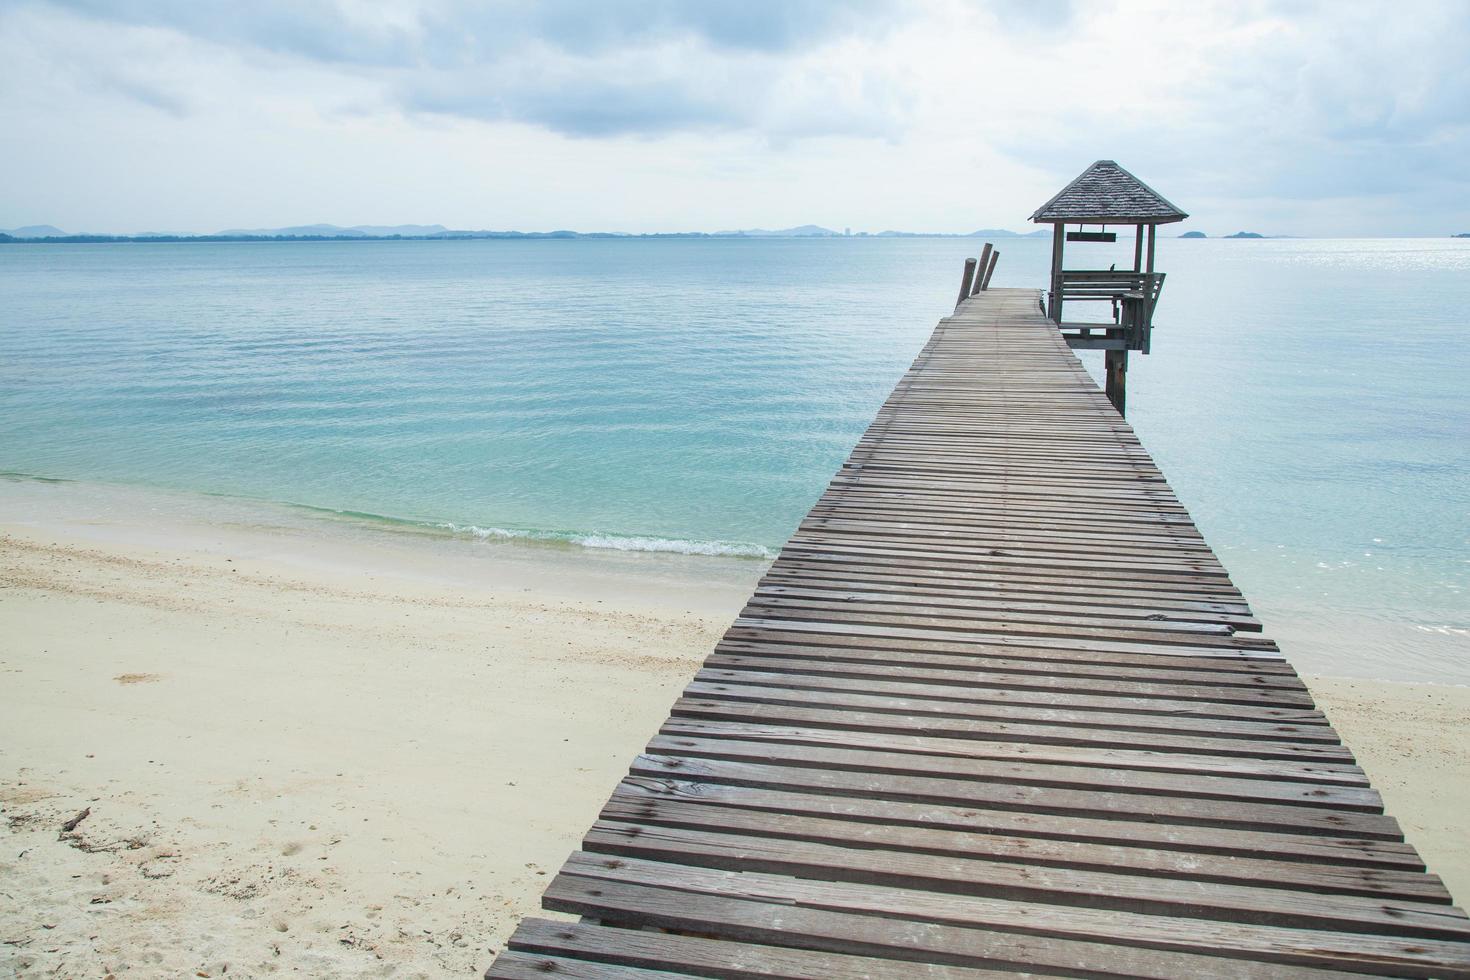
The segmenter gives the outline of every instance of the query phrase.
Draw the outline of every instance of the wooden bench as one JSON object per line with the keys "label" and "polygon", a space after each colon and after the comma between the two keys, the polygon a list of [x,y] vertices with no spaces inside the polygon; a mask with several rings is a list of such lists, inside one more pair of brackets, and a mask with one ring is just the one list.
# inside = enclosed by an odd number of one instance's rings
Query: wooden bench
{"label": "wooden bench", "polygon": [[[1152,315],[1162,289],[1164,274],[1138,272],[1130,270],[1064,270],[1058,285],[1061,301],[1111,302],[1114,322],[1121,328],[1128,349],[1135,349],[1148,353],[1150,344]],[[1107,329],[1106,325],[1099,325],[1098,329]]]}

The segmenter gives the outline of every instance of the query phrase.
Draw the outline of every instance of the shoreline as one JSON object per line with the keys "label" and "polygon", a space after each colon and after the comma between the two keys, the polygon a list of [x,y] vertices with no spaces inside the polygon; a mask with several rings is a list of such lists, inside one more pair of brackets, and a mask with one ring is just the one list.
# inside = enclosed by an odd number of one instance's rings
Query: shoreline
{"label": "shoreline", "polygon": [[[0,914],[0,938],[28,941],[0,946],[0,967],[19,973],[219,975],[298,971],[310,975],[437,976],[481,971],[589,825],[608,793],[749,594],[766,563],[744,559],[621,552],[371,532],[308,520],[277,526],[211,520],[218,514],[159,513],[157,496],[80,499],[63,492],[34,494],[27,513],[9,505],[0,521],[0,675],[0,801],[8,834],[0,866],[12,902]],[[1470,810],[1470,688],[1303,675],[1428,862],[1462,903],[1470,900],[1470,856],[1462,815]],[[73,835],[60,826],[90,808]]]}
{"label": "shoreline", "polygon": [[0,501],[11,513],[12,522],[42,524],[79,522],[79,511],[97,511],[113,522],[157,523],[160,511],[212,524],[241,523],[259,528],[308,529],[323,533],[370,535],[375,532],[413,534],[432,539],[461,539],[596,551],[635,552],[770,561],[776,552],[756,542],[666,537],[655,534],[543,528],[461,522],[439,518],[410,518],[313,504],[229,495],[220,493],[107,483],[0,470]]}
{"label": "shoreline", "polygon": [[[775,554],[756,554],[753,545],[712,541],[687,542],[625,535],[585,535],[652,547],[624,547],[587,544],[558,532],[516,531],[506,535],[485,529],[335,510],[323,507],[173,490],[0,474],[0,531],[37,539],[48,538],[76,545],[132,548],[145,552],[198,552],[226,559],[245,557],[274,563],[279,571],[297,570],[334,576],[402,579],[418,585],[515,591],[532,590],[570,599],[599,598],[663,604],[670,587],[685,593],[673,604],[723,612],[730,587],[740,587],[748,594]],[[670,544],[691,544],[688,550],[675,550]]]}

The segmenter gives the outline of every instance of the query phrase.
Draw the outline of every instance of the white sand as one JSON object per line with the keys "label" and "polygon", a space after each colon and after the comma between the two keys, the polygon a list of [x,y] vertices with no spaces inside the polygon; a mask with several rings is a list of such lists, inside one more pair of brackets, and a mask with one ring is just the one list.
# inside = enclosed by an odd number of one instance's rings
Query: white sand
{"label": "white sand", "polygon": [[[611,788],[749,592],[760,566],[667,558],[635,569],[625,557],[566,556],[519,547],[490,562],[425,561],[424,552],[239,528],[227,530],[165,520],[11,521],[0,521],[0,801],[8,827],[0,841],[0,968],[25,976],[255,976],[276,972],[315,976],[470,976],[481,972],[592,820]],[[1468,689],[1312,678],[1314,688],[1422,852],[1462,898],[1470,894],[1465,828],[1470,802],[1470,694]],[[63,821],[90,806],[75,835],[59,834]]]}
{"label": "white sand", "polygon": [[[0,846],[0,975],[122,976],[257,975],[295,970],[304,975],[467,976],[481,971],[593,820],[601,804],[738,607],[750,585],[722,587],[730,607],[711,612],[594,598],[598,583],[567,578],[589,598],[473,590],[414,579],[331,571],[277,560],[226,558],[225,551],[103,546],[53,531],[7,527],[0,546],[0,799],[8,826]],[[90,805],[75,837],[59,838],[60,824]]]}
{"label": "white sand", "polygon": [[1387,811],[1399,820],[1408,841],[1417,848],[1431,870],[1441,876],[1462,909],[1470,903],[1470,687],[1308,676],[1306,680],[1317,701],[1383,797]]}

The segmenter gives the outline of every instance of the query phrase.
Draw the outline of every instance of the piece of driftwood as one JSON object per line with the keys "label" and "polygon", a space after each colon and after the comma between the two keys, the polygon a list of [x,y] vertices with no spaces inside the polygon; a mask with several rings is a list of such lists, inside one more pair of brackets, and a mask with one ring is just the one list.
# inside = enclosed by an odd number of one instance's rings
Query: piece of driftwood
{"label": "piece of driftwood", "polygon": [[79,824],[90,815],[90,807],[86,807],[68,820],[64,822],[61,829],[62,833],[70,833],[74,832]]}

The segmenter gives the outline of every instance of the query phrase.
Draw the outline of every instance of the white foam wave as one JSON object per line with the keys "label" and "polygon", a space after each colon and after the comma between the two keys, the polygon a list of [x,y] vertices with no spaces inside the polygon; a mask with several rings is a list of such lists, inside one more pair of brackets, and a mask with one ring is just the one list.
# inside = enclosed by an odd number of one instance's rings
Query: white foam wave
{"label": "white foam wave", "polygon": [[562,543],[593,549],[725,557],[768,558],[774,557],[774,553],[761,545],[749,543],[662,538],[645,536],[628,536],[592,533],[562,532],[467,525],[440,522],[433,525],[457,534],[464,534],[486,539],[502,539]]}

